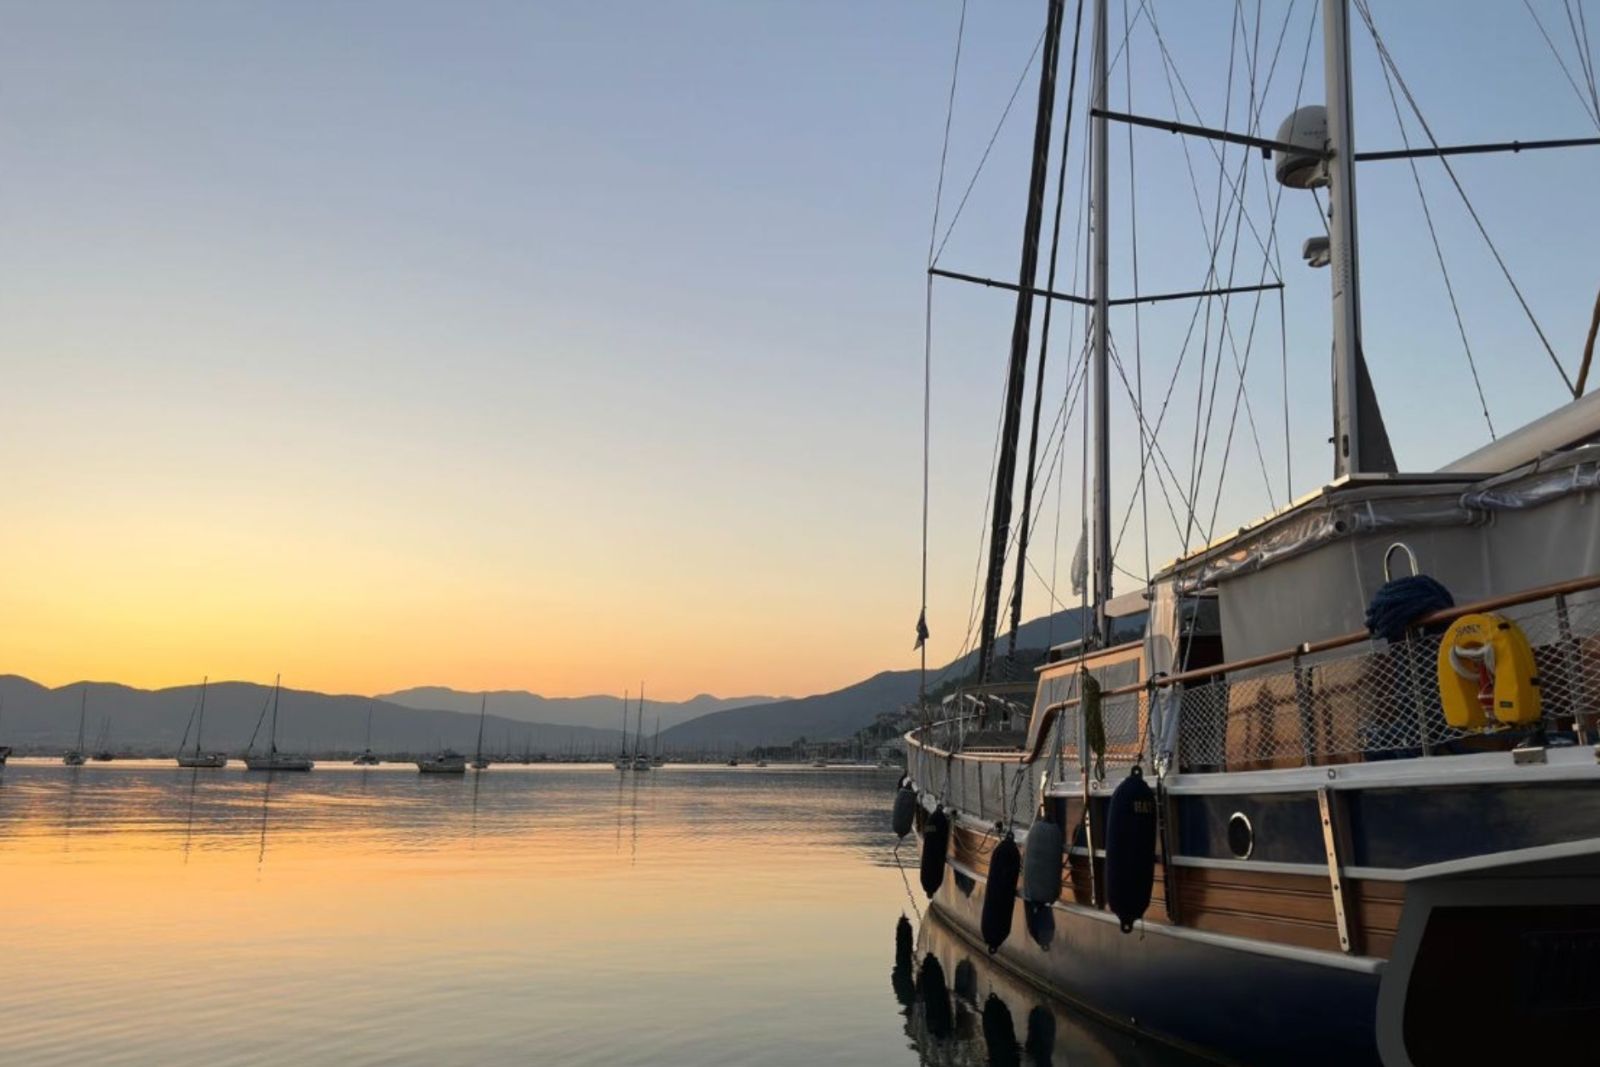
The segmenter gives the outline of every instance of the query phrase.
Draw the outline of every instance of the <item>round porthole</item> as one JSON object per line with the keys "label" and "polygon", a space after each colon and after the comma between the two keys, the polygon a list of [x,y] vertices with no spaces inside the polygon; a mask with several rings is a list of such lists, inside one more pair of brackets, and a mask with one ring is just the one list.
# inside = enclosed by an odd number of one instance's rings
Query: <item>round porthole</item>
{"label": "round porthole", "polygon": [[1240,812],[1235,812],[1230,817],[1227,830],[1228,844],[1231,852],[1237,859],[1247,859],[1252,854],[1254,842],[1253,827],[1247,816]]}

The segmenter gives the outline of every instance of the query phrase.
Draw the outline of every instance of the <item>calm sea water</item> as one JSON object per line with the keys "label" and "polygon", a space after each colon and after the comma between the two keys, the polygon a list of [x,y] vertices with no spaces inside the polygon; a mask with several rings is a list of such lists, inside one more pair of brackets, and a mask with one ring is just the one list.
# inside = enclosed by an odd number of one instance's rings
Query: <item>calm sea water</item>
{"label": "calm sea water", "polygon": [[896,857],[887,824],[895,773],[838,769],[670,768],[636,776],[594,767],[499,768],[463,778],[421,776],[408,767],[322,767],[308,776],[180,770],[169,764],[129,762],[69,769],[56,763],[14,760],[0,776],[0,894],[5,922],[0,1057],[5,1063],[98,1064],[670,1064],[1173,1063],[1172,1054],[1089,1023],[1000,972],[935,923],[920,923],[913,848]]}

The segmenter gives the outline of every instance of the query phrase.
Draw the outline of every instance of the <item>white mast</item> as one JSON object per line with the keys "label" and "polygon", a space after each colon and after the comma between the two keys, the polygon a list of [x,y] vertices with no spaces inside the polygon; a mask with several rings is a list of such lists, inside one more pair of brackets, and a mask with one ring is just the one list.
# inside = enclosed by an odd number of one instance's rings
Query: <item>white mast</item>
{"label": "white mast", "polygon": [[203,719],[208,675],[203,678],[202,686],[197,714],[195,755],[198,757],[201,753],[201,733],[203,729]]}
{"label": "white mast", "polygon": [[1361,357],[1361,332],[1357,254],[1357,226],[1354,169],[1353,104],[1351,93],[1348,0],[1324,0],[1325,72],[1330,194],[1329,242],[1332,292],[1335,477],[1362,472],[1361,429],[1358,417],[1358,365]]}
{"label": "white mast", "polygon": [[1109,465],[1108,293],[1109,249],[1107,216],[1109,188],[1108,147],[1108,121],[1103,114],[1108,105],[1107,0],[1096,0],[1093,52],[1093,107],[1100,113],[1092,121],[1092,232],[1094,317],[1093,324],[1093,417],[1094,447],[1092,532],[1094,643],[1102,647],[1109,643],[1110,627],[1104,610],[1111,595],[1112,549],[1110,538]]}
{"label": "white mast", "polygon": [[474,762],[482,762],[483,757],[482,753],[483,735],[486,713],[486,692],[482,696],[480,708],[480,719],[477,737]]}
{"label": "white mast", "polygon": [[641,680],[641,695],[638,707],[637,727],[635,737],[635,744],[634,748],[635,756],[636,760],[643,754],[642,743],[642,716],[645,702],[644,695],[644,684]]}
{"label": "white mast", "polygon": [[269,739],[269,755],[276,757],[276,725],[278,710],[279,693],[281,682],[281,673],[275,677],[272,700],[271,721]]}

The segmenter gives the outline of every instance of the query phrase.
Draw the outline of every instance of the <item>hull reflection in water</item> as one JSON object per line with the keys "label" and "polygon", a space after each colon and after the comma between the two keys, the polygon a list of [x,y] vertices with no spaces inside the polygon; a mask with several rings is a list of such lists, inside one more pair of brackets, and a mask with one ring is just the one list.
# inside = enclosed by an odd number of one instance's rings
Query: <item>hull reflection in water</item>
{"label": "hull reflection in water", "polygon": [[905,1031],[924,1065],[1025,1065],[1029,1067],[1099,1065],[1122,1067],[1174,1067],[1210,1062],[1116,1029],[1081,1014],[1022,979],[929,912],[917,929],[903,915],[897,924],[891,984],[904,1018]]}

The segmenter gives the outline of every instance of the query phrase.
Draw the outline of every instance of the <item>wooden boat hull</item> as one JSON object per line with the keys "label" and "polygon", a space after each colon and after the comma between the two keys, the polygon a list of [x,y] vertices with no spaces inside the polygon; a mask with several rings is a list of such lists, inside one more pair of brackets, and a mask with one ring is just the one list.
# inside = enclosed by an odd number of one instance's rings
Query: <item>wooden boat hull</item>
{"label": "wooden boat hull", "polygon": [[[1014,902],[1013,933],[994,958],[1025,980],[1112,1023],[1206,1055],[1238,1063],[1362,1064],[1379,1062],[1375,1023],[1380,976],[1377,970],[1336,967],[1287,954],[1266,955],[1217,935],[1200,935],[1150,924],[1124,936],[1113,915],[1076,904],[1060,904],[1035,914],[1031,927],[1021,899]],[[983,882],[953,867],[931,903],[932,910],[972,944],[981,944],[980,922],[985,891]]]}
{"label": "wooden boat hull", "polygon": [[[1207,1055],[1238,1063],[1423,1064],[1585,1057],[1582,1044],[1600,1023],[1600,839],[1589,838],[1448,861],[1403,882],[1351,878],[1353,911],[1368,925],[1366,956],[1340,952],[1309,876],[1292,871],[1181,868],[1179,903],[1183,925],[1167,922],[1161,873],[1147,917],[1128,934],[1089,897],[1086,856],[1075,855],[1064,865],[1062,901],[1041,910],[1013,900],[1013,931],[994,958],[1022,978],[1113,1023]],[[990,838],[969,819],[956,819],[946,875],[929,907],[970,943],[979,944]],[[1462,991],[1501,988],[1509,1012],[1463,1027]],[[1388,915],[1386,933],[1373,920]]]}
{"label": "wooden boat hull", "polygon": [[897,929],[895,962],[890,984],[902,1007],[907,1037],[927,1064],[1052,1064],[1076,1067],[1182,1067],[1215,1061],[1184,1055],[1157,1041],[1105,1024],[1081,1012],[1067,1009],[1061,1000],[993,960],[985,950],[951,928],[937,913],[928,913],[913,936]]}

